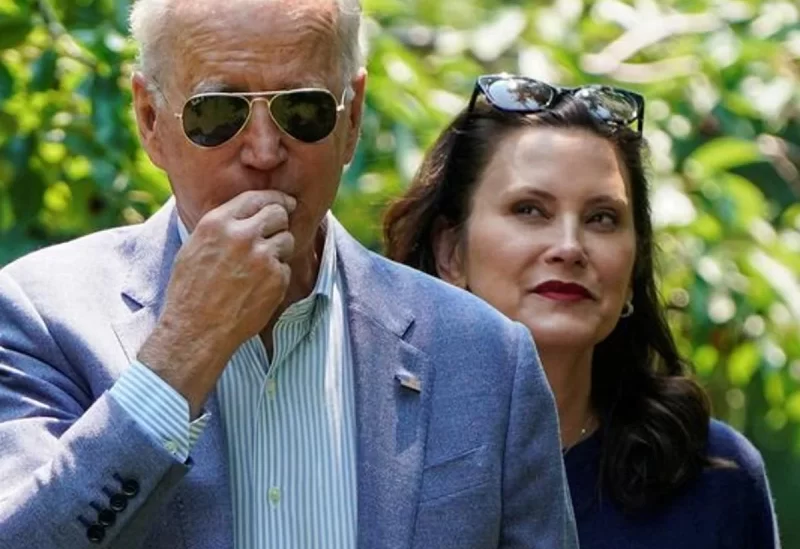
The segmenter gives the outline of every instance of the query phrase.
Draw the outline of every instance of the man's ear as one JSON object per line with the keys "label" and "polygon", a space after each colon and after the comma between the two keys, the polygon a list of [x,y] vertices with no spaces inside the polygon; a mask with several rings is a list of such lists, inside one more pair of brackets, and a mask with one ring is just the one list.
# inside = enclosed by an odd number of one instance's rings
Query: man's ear
{"label": "man's ear", "polygon": [[349,109],[345,111],[347,114],[347,139],[345,155],[345,164],[349,164],[354,156],[360,134],[366,90],[367,74],[366,68],[361,68],[358,73],[350,82],[350,86],[352,90],[352,99],[349,103]]}
{"label": "man's ear", "polygon": [[459,228],[447,225],[443,218],[439,218],[434,225],[432,247],[435,257],[435,265],[439,278],[451,284],[464,289],[468,288],[465,257],[461,235]]}
{"label": "man's ear", "polygon": [[160,168],[164,170],[163,159],[163,152],[158,127],[160,121],[159,117],[164,111],[160,110],[155,93],[148,88],[148,81],[143,74],[136,72],[132,78],[132,90],[134,111],[139,135],[142,145],[152,162]]}

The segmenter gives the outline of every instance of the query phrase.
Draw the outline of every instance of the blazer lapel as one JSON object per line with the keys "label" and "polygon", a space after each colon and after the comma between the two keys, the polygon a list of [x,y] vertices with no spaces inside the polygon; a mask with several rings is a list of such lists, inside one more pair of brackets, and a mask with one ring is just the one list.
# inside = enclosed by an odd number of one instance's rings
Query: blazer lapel
{"label": "blazer lapel", "polygon": [[358,497],[358,549],[372,549],[382,547],[411,547],[418,500],[420,492],[434,371],[426,355],[404,340],[413,325],[413,317],[395,295],[388,295],[389,283],[372,263],[371,256],[336,223],[338,265],[343,273],[353,361],[355,373]]}
{"label": "blazer lapel", "polygon": [[134,236],[122,242],[120,252],[122,256],[128,258],[129,268],[121,294],[129,309],[112,323],[115,333],[129,360],[134,360],[141,346],[154,328],[163,304],[164,295],[170,276],[175,257],[180,247],[180,241],[177,229],[175,203],[171,200],[141,227],[141,231]]}
{"label": "blazer lapel", "polygon": [[[129,310],[113,321],[112,326],[129,361],[134,360],[143,344],[154,328],[162,309],[166,288],[170,278],[173,263],[181,245],[177,227],[177,215],[174,205],[175,200],[171,199],[141,227],[141,232],[121,244],[121,254],[129,259],[130,269],[121,293]],[[220,416],[217,395],[212,393],[205,408],[213,417],[191,453],[194,467],[180,484],[173,500],[173,509],[180,517],[186,535],[186,548],[215,547],[223,549],[233,548],[232,503],[230,494],[227,444]],[[215,517],[198,525],[196,516]]]}

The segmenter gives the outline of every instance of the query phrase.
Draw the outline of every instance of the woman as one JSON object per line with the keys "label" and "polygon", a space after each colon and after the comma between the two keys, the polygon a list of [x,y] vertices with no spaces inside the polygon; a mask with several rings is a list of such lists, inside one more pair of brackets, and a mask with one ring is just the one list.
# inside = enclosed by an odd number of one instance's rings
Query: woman
{"label": "woman", "polygon": [[707,396],[696,382],[688,378],[657,299],[647,184],[642,164],[644,99],[632,92],[598,85],[564,90],[522,76],[499,75],[480,77],[468,108],[446,129],[428,154],[406,195],[391,206],[384,221],[388,256],[471,291],[531,330],[558,405],[565,462],[582,548],[771,548],[779,545],[768,484],[759,452],[743,437],[721,422],[711,420]]}

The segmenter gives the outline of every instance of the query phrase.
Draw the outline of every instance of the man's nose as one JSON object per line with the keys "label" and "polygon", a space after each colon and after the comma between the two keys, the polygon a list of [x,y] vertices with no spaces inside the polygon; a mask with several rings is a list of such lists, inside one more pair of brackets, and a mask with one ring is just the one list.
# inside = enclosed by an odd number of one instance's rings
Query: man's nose
{"label": "man's nose", "polygon": [[563,263],[567,265],[572,265],[585,266],[588,262],[588,256],[584,244],[579,220],[565,218],[562,222],[557,224],[554,228],[552,245],[548,251],[546,258],[549,263]]}
{"label": "man's nose", "polygon": [[267,171],[273,169],[286,159],[286,150],[283,141],[286,137],[277,126],[271,117],[267,101],[259,98],[254,100],[251,107],[252,111],[247,126],[243,131],[242,138],[244,142],[242,153],[242,161],[247,165],[257,169]]}

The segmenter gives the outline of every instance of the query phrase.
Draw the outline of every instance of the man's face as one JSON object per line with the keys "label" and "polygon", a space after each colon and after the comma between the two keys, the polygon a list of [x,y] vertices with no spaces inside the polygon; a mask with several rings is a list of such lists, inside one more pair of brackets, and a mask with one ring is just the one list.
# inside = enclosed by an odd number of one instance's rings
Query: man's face
{"label": "man's face", "polygon": [[296,198],[297,208],[291,218],[291,229],[296,241],[296,253],[308,251],[319,224],[334,200],[343,167],[351,159],[357,139],[364,85],[363,74],[350,83],[356,94],[355,98],[339,116],[335,130],[325,140],[312,144],[302,143],[284,134],[271,119],[266,102],[256,101],[248,124],[240,134],[223,145],[212,149],[200,148],[186,140],[180,120],[173,115],[181,111],[187,98],[196,93],[209,91],[258,92],[308,87],[327,88],[340,100],[347,83],[342,81],[338,48],[335,41],[337,16],[334,0],[202,0],[178,2],[173,47],[168,65],[173,70],[158,84],[169,104],[156,105],[153,97],[147,94],[141,80],[134,79],[134,94],[138,122],[144,145],[153,162],[168,173],[182,219],[191,230],[206,213],[244,191],[271,189],[282,191]]}

